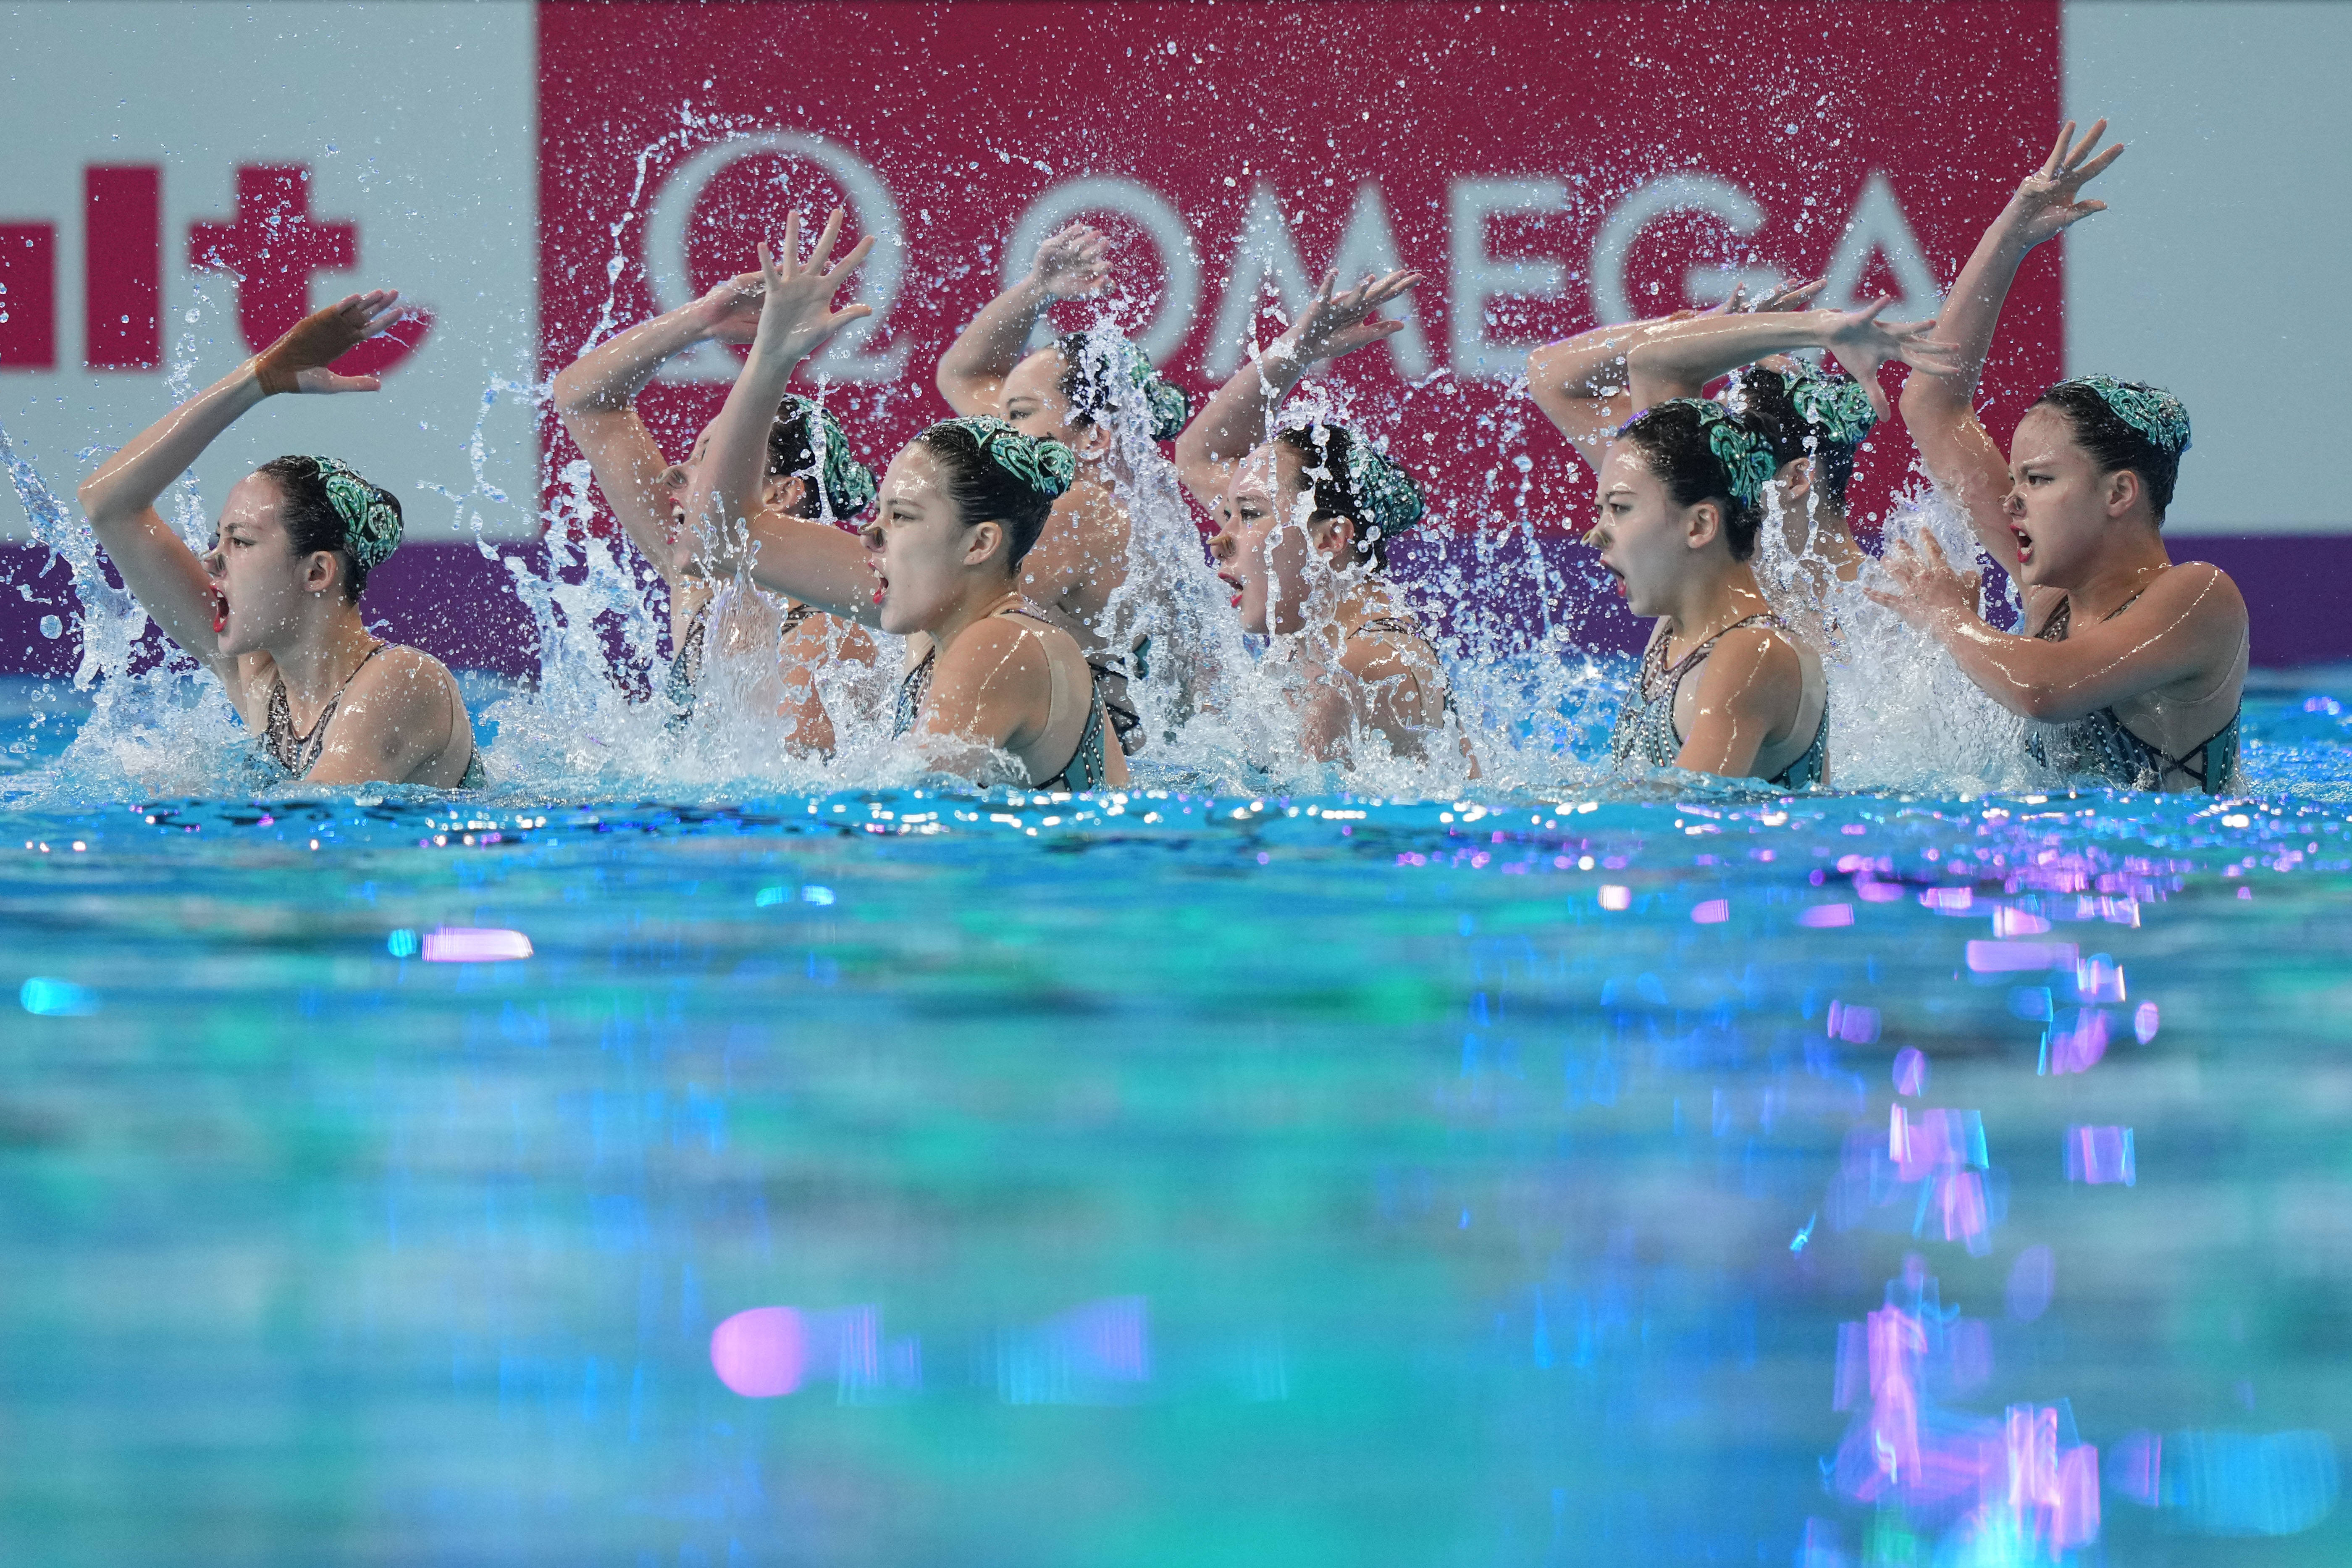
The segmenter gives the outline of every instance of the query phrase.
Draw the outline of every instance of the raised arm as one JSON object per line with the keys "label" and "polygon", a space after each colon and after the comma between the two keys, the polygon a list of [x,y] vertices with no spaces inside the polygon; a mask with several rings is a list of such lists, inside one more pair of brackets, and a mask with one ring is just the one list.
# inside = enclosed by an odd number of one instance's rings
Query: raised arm
{"label": "raised arm", "polygon": [[1862,387],[1881,419],[1891,412],[1877,374],[1887,362],[1899,360],[1917,367],[1951,368],[1953,352],[1930,337],[1937,322],[1891,323],[1876,319],[1890,300],[1884,298],[1854,312],[1807,310],[1700,316],[1646,324],[1637,330],[1625,357],[1633,405],[1644,408],[1677,397],[1696,397],[1717,377],[1769,356],[1805,348],[1823,349],[1840,363]]}
{"label": "raised arm", "polygon": [[805,264],[799,260],[800,222],[797,213],[788,218],[782,258],[777,260],[764,241],[759,246],[761,309],[750,355],[709,432],[709,444],[688,509],[698,572],[721,577],[746,567],[760,584],[847,617],[874,621],[874,579],[858,539],[824,522],[790,516],[761,506],[770,431],[792,374],[801,362],[842,326],[872,313],[866,304],[832,310],[833,298],[873,248],[873,237],[864,238],[836,265],[828,266],[845,216],[838,207],[831,215]]}
{"label": "raised arm", "polygon": [[2074,626],[2063,640],[2053,642],[1997,631],[1978,617],[1976,574],[1958,573],[1948,563],[1932,535],[1924,531],[1898,542],[1885,557],[1891,589],[1865,588],[1870,596],[1939,640],[1971,680],[2010,711],[2045,721],[2066,722],[2114,704],[2192,680],[2202,686],[2234,665],[2246,642],[2248,618],[2242,598],[2228,576],[2208,563],[2189,563],[2161,572],[2130,606],[2109,619]]}
{"label": "raised arm", "polygon": [[556,375],[551,389],[553,404],[568,432],[587,458],[608,501],[636,550],[673,585],[686,572],[694,542],[674,525],[671,491],[666,480],[673,467],[665,458],[634,406],[636,398],[668,357],[706,342],[750,342],[761,309],[759,273],[728,279],[689,305],[638,324],[592,349]]}
{"label": "raised arm", "polygon": [[1981,238],[1948,291],[1934,335],[1952,351],[1954,362],[1947,370],[1921,369],[1907,379],[1900,400],[1904,421],[1934,481],[1962,507],[1980,544],[1999,565],[2015,571],[2017,544],[2002,516],[2002,501],[2010,488],[2007,461],[1977,416],[1974,400],[2009,289],[2020,265],[2032,249],[2093,213],[2105,210],[2104,202],[2078,200],[2080,189],[2122,155],[2120,142],[2092,155],[2107,122],[2101,119],[2078,141],[2074,121],[2065,123],[2043,164],[2028,175]]}
{"label": "raised arm", "polygon": [[1027,340],[1039,316],[1057,300],[1087,297],[1101,289],[1108,276],[1106,237],[1087,225],[1073,223],[1041,242],[1030,273],[992,300],[957,338],[940,360],[936,374],[938,390],[958,416],[1003,415],[1002,385],[1026,353]]}
{"label": "raised arm", "polygon": [[1574,337],[1540,347],[1529,353],[1527,367],[1530,397],[1595,473],[1599,473],[1610,438],[1638,408],[1631,395],[1627,356],[1642,322],[1595,328]]}
{"label": "raised arm", "polygon": [[1271,416],[1313,365],[1348,354],[1402,330],[1402,321],[1378,319],[1378,309],[1417,286],[1422,275],[1404,269],[1336,293],[1336,272],[1327,274],[1309,305],[1276,342],[1225,383],[1176,439],[1174,459],[1181,480],[1202,504],[1210,506],[1223,490],[1236,464],[1268,438]]}
{"label": "raised arm", "polygon": [[336,375],[326,367],[362,342],[392,327],[399,318],[397,292],[378,290],[352,296],[308,315],[262,353],[178,407],[114,454],[78,487],[78,497],[94,533],[142,608],[174,643],[222,674],[227,673],[213,627],[214,600],[207,574],[197,556],[155,511],[154,501],[236,420],[269,395],[289,393],[325,394],[379,391],[380,377]]}

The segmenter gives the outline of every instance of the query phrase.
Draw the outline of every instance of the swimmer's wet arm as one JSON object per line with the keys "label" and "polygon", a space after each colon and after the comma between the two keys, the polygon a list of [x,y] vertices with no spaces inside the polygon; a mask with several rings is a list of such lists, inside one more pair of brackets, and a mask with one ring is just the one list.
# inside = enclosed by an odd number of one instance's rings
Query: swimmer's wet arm
{"label": "swimmer's wet arm", "polygon": [[1640,322],[1601,327],[1530,352],[1527,372],[1530,397],[1597,475],[1612,435],[1636,410],[1631,393],[1627,355],[1640,329],[1656,322]]}
{"label": "swimmer's wet arm", "polygon": [[1691,316],[1640,325],[1626,356],[1632,398],[1636,407],[1649,407],[1675,397],[1700,397],[1708,384],[1736,369],[1799,348],[1821,349],[1833,355],[1864,389],[1881,418],[1891,411],[1876,374],[1891,359],[1918,366],[1949,367],[1956,362],[1951,352],[1931,338],[1935,322],[1890,323],[1877,319],[1888,301],[1885,297],[1857,310],[1808,310]]}
{"label": "swimmer's wet arm", "polygon": [[789,381],[800,362],[843,326],[871,314],[870,307],[854,303],[835,311],[833,300],[873,249],[873,237],[864,238],[836,264],[831,260],[845,216],[835,208],[804,263],[799,259],[799,216],[789,217],[781,259],[761,243],[762,307],[749,357],[709,432],[709,446],[688,504],[689,531],[696,535],[695,567],[702,576],[723,577],[748,567],[756,582],[837,614],[871,620],[874,583],[858,540],[824,522],[790,516],[763,504],[771,430]]}
{"label": "swimmer's wet arm", "polygon": [[1181,481],[1205,506],[1213,506],[1239,461],[1273,435],[1273,414],[1311,367],[1379,342],[1402,329],[1403,321],[1378,319],[1377,311],[1419,284],[1421,274],[1404,268],[1339,291],[1336,271],[1328,271],[1307,306],[1272,345],[1227,381],[1176,440],[1175,461]]}
{"label": "swimmer's wet arm", "polygon": [[1082,298],[1099,291],[1108,277],[1106,237],[1085,224],[1073,223],[1042,241],[1030,271],[984,307],[942,354],[936,371],[936,384],[956,416],[1003,416],[1003,384],[1027,352],[1027,341],[1040,315],[1059,300]]}
{"label": "swimmer's wet arm", "polygon": [[459,727],[457,718],[463,713],[454,681],[439,665],[419,655],[409,662],[388,667],[362,690],[348,694],[333,720],[326,745],[304,782],[324,785],[406,782],[426,769],[449,745]]}
{"label": "swimmer's wet arm", "polygon": [[1910,624],[1935,636],[1970,680],[2007,710],[2031,719],[2062,723],[2233,665],[2245,641],[2247,620],[2242,598],[2226,574],[2205,563],[2189,563],[2161,574],[2135,604],[2113,618],[2074,626],[2064,640],[2054,642],[1996,630],[1974,614],[1975,574],[1953,573],[1930,538],[1918,551],[1900,542],[1885,560],[1897,592],[1866,588],[1873,600],[1895,609]]}
{"label": "swimmer's wet arm", "polygon": [[[670,467],[634,406],[636,398],[668,358],[705,342],[746,342],[756,321],[758,273],[733,278],[694,303],[638,324],[596,346],[555,376],[550,394],[567,432],[585,456],[610,506],[637,551],[673,584],[683,574],[691,542],[674,539],[662,477]],[[739,300],[750,301],[750,319],[742,321]]]}
{"label": "swimmer's wet arm", "polygon": [[999,617],[986,617],[968,626],[938,652],[926,705],[915,726],[915,742],[939,767],[984,782],[995,771],[998,753],[1015,755],[1037,740],[1050,715],[1051,668],[1037,637]]}
{"label": "swimmer's wet arm", "polygon": [[226,676],[226,665],[217,658],[218,637],[213,631],[214,600],[209,580],[197,556],[157,512],[152,502],[236,419],[260,403],[265,395],[249,363],[185,402],[110,458],[78,487],[78,498],[95,536],[136,600],[173,642]]}
{"label": "swimmer's wet arm", "polygon": [[198,558],[155,510],[153,503],[236,420],[274,393],[331,394],[377,391],[378,377],[337,375],[327,366],[352,347],[396,324],[401,315],[397,291],[371,289],[312,311],[254,359],[180,405],[114,454],[78,488],[78,498],[96,536],[142,606],[173,641],[227,679],[229,665],[218,658],[210,582]]}
{"label": "swimmer's wet arm", "polygon": [[1243,458],[1267,438],[1273,414],[1304,375],[1307,365],[1279,342],[1257,358],[1243,365],[1210,399],[1176,438],[1173,458],[1181,481],[1202,505],[1213,507]]}
{"label": "swimmer's wet arm", "polygon": [[1675,764],[1687,771],[1733,778],[1754,776],[1762,749],[1775,730],[1786,730],[1802,703],[1803,667],[1796,652],[1782,639],[1758,627],[1726,633],[1700,667],[1691,727]]}
{"label": "swimmer's wet arm", "polygon": [[2121,156],[2120,142],[2091,156],[2107,123],[2103,119],[2077,140],[2074,121],[2067,121],[2043,164],[2028,175],[1980,238],[1947,295],[1933,334],[1952,354],[1948,366],[1916,368],[1906,381],[1900,400],[1901,414],[1933,481],[1963,509],[1980,542],[1997,564],[2014,571],[2017,547],[2001,508],[2011,487],[2008,462],[1976,415],[1974,401],[2005,301],[2019,266],[2035,247],[2105,205],[2100,201],[2077,201],[2081,188]]}

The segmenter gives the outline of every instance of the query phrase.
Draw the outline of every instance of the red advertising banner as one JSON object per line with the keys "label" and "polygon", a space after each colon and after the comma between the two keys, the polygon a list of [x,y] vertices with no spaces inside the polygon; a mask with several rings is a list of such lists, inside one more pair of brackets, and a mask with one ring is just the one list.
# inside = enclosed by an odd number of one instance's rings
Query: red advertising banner
{"label": "red advertising banner", "polygon": [[[1829,276],[1826,301],[1897,295],[1891,315],[1925,314],[2019,175],[2045,152],[2060,114],[2060,21],[2051,0],[1633,4],[543,5],[540,16],[541,324],[546,366],[744,268],[789,208],[849,207],[853,231],[883,235],[861,291],[877,315],[821,363],[856,439],[877,462],[945,408],[931,383],[940,353],[1055,226],[1082,216],[1113,233],[1118,287],[1106,307],[1197,398],[1278,329],[1327,266],[1351,277],[1401,264],[1425,272],[1405,331],[1336,368],[1360,418],[1425,479],[1439,524],[1456,534],[1580,526],[1590,515],[1590,478],[1512,381],[1526,347],[1588,326],[1719,300],[1737,279]],[[2001,425],[2062,372],[2061,280],[2053,245],[2021,278],[1988,386]],[[736,362],[719,349],[676,363],[646,401],[659,437],[678,452],[716,406]],[[1853,499],[1865,527],[1910,463],[1910,445],[1891,426],[1865,454]],[[1092,305],[1069,305],[1063,324],[1085,324]]]}

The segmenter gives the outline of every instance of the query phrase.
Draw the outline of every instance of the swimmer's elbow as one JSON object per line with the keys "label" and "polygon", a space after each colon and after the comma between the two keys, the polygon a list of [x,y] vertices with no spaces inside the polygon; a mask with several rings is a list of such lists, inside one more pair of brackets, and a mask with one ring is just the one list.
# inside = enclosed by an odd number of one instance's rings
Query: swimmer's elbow
{"label": "swimmer's elbow", "polygon": [[2026,718],[2043,722],[2065,722],[2085,717],[2093,709],[2071,685],[2035,680],[2013,682],[2001,695],[2004,706]]}

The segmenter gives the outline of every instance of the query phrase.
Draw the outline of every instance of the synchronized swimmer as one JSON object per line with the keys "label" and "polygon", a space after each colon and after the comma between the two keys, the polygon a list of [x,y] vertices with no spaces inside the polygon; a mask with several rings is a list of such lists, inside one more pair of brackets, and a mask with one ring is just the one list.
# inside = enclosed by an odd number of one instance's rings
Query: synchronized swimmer
{"label": "synchronized swimmer", "polygon": [[[1110,279],[1104,236],[1076,223],[1042,242],[1030,273],[987,305],[938,362],[935,384],[953,414],[917,434],[876,478],[834,413],[787,389],[801,363],[867,306],[835,303],[874,241],[835,258],[844,216],[835,211],[803,258],[798,216],[756,269],[597,345],[553,379],[551,399],[633,546],[667,589],[673,656],[657,696],[683,723],[716,657],[758,672],[754,714],[782,752],[829,756],[844,721],[884,722],[929,770],[1046,790],[1117,788],[1149,740],[1132,690],[1146,660],[1177,657],[1114,623],[1114,598],[1136,592],[1133,481],[1157,462],[1213,519],[1207,560],[1265,654],[1249,673],[1283,697],[1298,755],[1346,767],[1375,754],[1479,769],[1434,638],[1388,566],[1391,545],[1425,518],[1423,489],[1379,434],[1285,405],[1307,374],[1401,329],[1379,312],[1421,280],[1407,270],[1344,289],[1328,275],[1294,323],[1195,411],[1136,347],[1104,326],[1026,347],[1052,305],[1100,293]],[[1675,767],[1793,790],[1827,784],[1832,666],[1854,620],[1889,611],[1930,638],[1990,700],[2033,721],[2026,745],[2043,769],[2116,788],[2223,794],[2239,788],[2238,718],[2249,648],[2244,602],[2219,569],[2170,563],[2159,531],[2191,433],[2186,409],[2161,388],[2095,375],[2062,381],[2033,403],[2004,458],[1979,420],[1975,398],[2011,277],[2029,250],[2105,205],[2080,194],[2123,150],[2070,124],[1985,233],[1933,322],[1814,308],[1820,282],[1580,334],[1530,355],[1528,393],[1594,475],[1597,520],[1586,537],[1633,613],[1654,620],[1610,748],[1623,768]],[[269,395],[378,391],[329,365],[401,318],[398,295],[376,291],[323,309],[116,453],[79,490],[94,534],[164,634],[219,677],[266,762],[290,782],[478,787],[484,774],[456,681],[436,659],[369,635],[357,603],[368,574],[401,542],[399,501],[333,457],[278,458],[231,489],[210,552],[196,555],[157,516],[154,500],[228,425]],[[1984,620],[1979,584],[1919,529],[1874,559],[1853,537],[1844,505],[1857,447],[1895,412],[1877,377],[1890,361],[1909,365],[1899,410],[1926,472],[2021,593],[2024,629],[2006,634]],[[750,345],[740,376],[682,461],[667,461],[633,405],[666,358],[710,340]],[[904,638],[908,657],[889,714],[829,711],[851,686],[818,677],[881,659],[876,631]],[[1760,583],[1754,563],[1762,545],[1794,568]]]}

